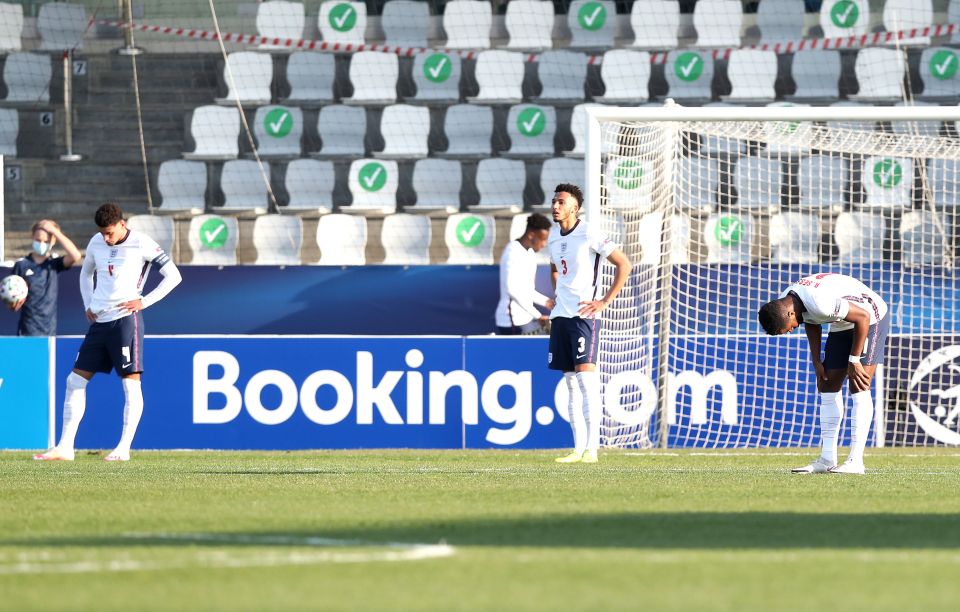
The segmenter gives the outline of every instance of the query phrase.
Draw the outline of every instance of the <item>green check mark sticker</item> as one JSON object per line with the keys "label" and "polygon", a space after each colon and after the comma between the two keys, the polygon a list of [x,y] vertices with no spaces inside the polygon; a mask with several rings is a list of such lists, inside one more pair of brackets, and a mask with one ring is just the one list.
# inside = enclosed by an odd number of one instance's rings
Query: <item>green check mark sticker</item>
{"label": "green check mark sticker", "polygon": [[947,80],[953,78],[957,72],[958,60],[956,53],[948,49],[941,49],[933,54],[930,60],[929,65],[930,73],[936,78],[940,80]]}
{"label": "green check mark sticker", "polygon": [[483,241],[485,234],[485,227],[483,222],[480,218],[473,216],[467,216],[458,223],[456,229],[456,237],[459,243],[467,247],[476,247]]}
{"label": "green check mark sticker", "polygon": [[517,117],[517,128],[520,134],[529,137],[536,137],[542,133],[546,125],[546,119],[543,110],[535,106],[531,106],[522,110]]}
{"label": "green check mark sticker", "polygon": [[856,23],[859,17],[859,8],[856,3],[851,0],[839,0],[830,8],[830,17],[832,22],[836,27],[845,29],[853,27]]}
{"label": "green check mark sticker", "polygon": [[266,134],[276,138],[283,138],[289,134],[293,125],[293,119],[288,109],[281,107],[277,107],[265,114],[263,126]]}
{"label": "green check mark sticker", "polygon": [[639,188],[643,181],[643,168],[639,162],[628,160],[620,163],[614,172],[614,176],[618,187],[623,190],[633,190]]}
{"label": "green check mark sticker", "polygon": [[202,246],[211,249],[218,249],[223,247],[227,240],[229,232],[225,223],[222,219],[216,218],[212,218],[205,221],[201,226],[199,230],[199,238]]}
{"label": "green check mark sticker", "polygon": [[351,30],[356,24],[357,16],[356,10],[348,3],[342,3],[333,7],[328,14],[329,25],[335,30],[339,32],[346,32]]}
{"label": "green check mark sticker", "polygon": [[370,162],[361,167],[358,174],[358,179],[361,186],[364,190],[371,192],[379,191],[386,183],[388,174],[386,168],[380,162]]}
{"label": "green check mark sticker", "polygon": [[897,186],[903,179],[903,169],[900,163],[892,159],[886,158],[876,162],[873,167],[872,172],[872,177],[875,185],[884,188],[892,188]]}
{"label": "green check mark sticker", "polygon": [[589,2],[580,7],[578,14],[578,22],[581,28],[585,30],[592,31],[599,30],[604,26],[606,17],[606,11],[604,6],[597,2]]}
{"label": "green check mark sticker", "polygon": [[704,62],[701,56],[695,52],[684,52],[679,55],[674,63],[674,70],[677,77],[683,81],[691,82],[696,80],[702,75]]}
{"label": "green check mark sticker", "polygon": [[725,247],[737,245],[742,240],[742,223],[736,217],[730,216],[721,216],[718,221],[714,229],[715,237],[720,244]]}
{"label": "green check mark sticker", "polygon": [[452,71],[452,67],[450,59],[445,53],[436,53],[431,55],[424,61],[423,68],[423,72],[426,79],[435,83],[442,83],[449,79]]}

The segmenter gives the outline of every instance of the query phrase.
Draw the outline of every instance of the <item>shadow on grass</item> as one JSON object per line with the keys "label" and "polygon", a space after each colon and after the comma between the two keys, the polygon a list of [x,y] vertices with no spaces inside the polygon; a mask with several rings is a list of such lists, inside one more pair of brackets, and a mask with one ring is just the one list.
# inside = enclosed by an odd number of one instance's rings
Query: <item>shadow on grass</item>
{"label": "shadow on grass", "polygon": [[[280,532],[216,532],[217,539],[209,542],[165,537],[107,535],[103,536],[0,540],[0,546],[107,547],[266,546],[304,546],[291,541],[309,537],[359,541],[372,544],[390,542],[433,543],[444,541],[455,546],[568,547],[634,549],[814,549],[818,548],[927,549],[960,549],[960,516],[943,514],[836,513],[820,514],[747,512],[743,513],[718,512],[661,513],[642,513],[553,515],[531,518],[475,518],[389,524],[367,528]],[[289,538],[291,543],[272,541]]]}

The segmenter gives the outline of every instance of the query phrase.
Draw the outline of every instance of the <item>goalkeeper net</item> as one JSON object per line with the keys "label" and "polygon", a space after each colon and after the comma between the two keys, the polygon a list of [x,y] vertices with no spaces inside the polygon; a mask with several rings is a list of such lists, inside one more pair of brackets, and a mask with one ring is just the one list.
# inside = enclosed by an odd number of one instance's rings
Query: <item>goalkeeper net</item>
{"label": "goalkeeper net", "polygon": [[592,109],[588,150],[588,214],[622,245],[635,267],[627,287],[605,314],[600,366],[606,383],[605,443],[612,446],[727,447],[817,446],[817,392],[804,333],[767,337],[757,323],[756,310],[803,276],[826,272],[841,273],[860,279],[887,300],[893,327],[873,387],[877,419],[871,439],[875,445],[957,444],[960,407],[960,289],[955,268],[960,187],[960,142],[946,107],[815,108],[784,105],[759,108]]}

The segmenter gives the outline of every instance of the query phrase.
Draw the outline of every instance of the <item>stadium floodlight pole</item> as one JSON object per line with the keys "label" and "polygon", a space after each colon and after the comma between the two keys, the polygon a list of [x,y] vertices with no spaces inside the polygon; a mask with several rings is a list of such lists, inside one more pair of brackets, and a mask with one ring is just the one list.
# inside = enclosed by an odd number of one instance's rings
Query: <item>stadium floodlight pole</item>
{"label": "stadium floodlight pole", "polygon": [[[0,262],[5,262],[5,252],[4,233],[5,229],[4,224],[5,208],[4,189],[0,188]],[[4,162],[4,156],[0,153],[0,174],[5,177]]]}

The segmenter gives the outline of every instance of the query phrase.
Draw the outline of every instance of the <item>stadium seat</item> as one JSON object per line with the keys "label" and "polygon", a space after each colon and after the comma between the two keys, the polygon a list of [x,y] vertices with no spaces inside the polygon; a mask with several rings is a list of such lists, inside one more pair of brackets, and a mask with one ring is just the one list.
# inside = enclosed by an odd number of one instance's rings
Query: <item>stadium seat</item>
{"label": "stadium seat", "polygon": [[318,28],[324,42],[357,45],[365,43],[365,33],[367,25],[367,11],[365,2],[343,0],[343,1],[321,2],[318,17]]}
{"label": "stadium seat", "polygon": [[334,213],[321,217],[318,224],[316,238],[321,254],[319,265],[362,265],[366,263],[367,222],[365,217]]}
{"label": "stadium seat", "polygon": [[[915,29],[922,29],[933,25],[934,15],[932,0],[885,0],[882,16],[884,29],[889,32],[896,32]],[[905,36],[887,44],[898,47],[909,46],[925,46],[930,44],[930,36],[917,36],[913,37]]]}
{"label": "stadium seat", "polygon": [[460,193],[462,186],[462,171],[460,161],[440,159],[420,159],[415,162],[413,172],[412,183],[416,196],[416,205],[406,208],[407,212],[451,214],[458,212],[460,208]]}
{"label": "stadium seat", "polygon": [[208,176],[206,164],[200,161],[177,160],[175,159],[162,162],[159,169],[157,181],[157,186],[160,196],[159,212],[199,214],[203,212],[206,206],[206,195],[208,183]]}
{"label": "stadium seat", "polygon": [[913,163],[912,159],[906,158],[875,156],[870,156],[863,160],[861,179],[864,190],[864,201],[861,208],[870,209],[882,209],[905,210],[910,208],[912,203],[912,193],[914,182]]}
{"label": "stadium seat", "polygon": [[194,152],[184,153],[184,158],[200,160],[223,160],[236,158],[239,152],[240,117],[237,108],[209,105],[195,108],[192,114],[190,132],[195,144]]}
{"label": "stadium seat", "polygon": [[523,161],[498,158],[480,160],[477,167],[475,184],[480,196],[479,204],[470,207],[470,211],[494,211],[515,214],[521,212],[524,206],[524,189],[526,185],[526,169]]}
{"label": "stadium seat", "polygon": [[945,257],[946,246],[950,241],[951,230],[946,217],[943,213],[936,214],[930,211],[920,211],[913,210],[904,213],[901,219],[899,229],[901,243],[902,261],[905,266],[913,267],[918,266],[943,265]]}
{"label": "stadium seat", "polygon": [[734,172],[734,185],[738,193],[737,207],[760,213],[770,213],[775,212],[780,208],[782,176],[782,163],[779,159],[767,157],[740,157]]}
{"label": "stadium seat", "polygon": [[39,50],[50,51],[76,50],[82,48],[84,36],[88,28],[88,21],[84,5],[58,2],[46,2],[40,6],[36,24],[37,30],[41,39]]}
{"label": "stadium seat", "polygon": [[886,228],[886,223],[882,215],[867,213],[841,213],[837,218],[834,225],[834,239],[838,252],[836,263],[840,264],[878,262],[883,261],[884,243]]}
{"label": "stadium seat", "polygon": [[423,48],[428,47],[428,29],[430,22],[430,7],[428,3],[409,0],[391,0],[383,5],[381,20],[381,24],[385,34],[385,45],[404,48]]}
{"label": "stadium seat", "polygon": [[753,222],[749,215],[721,214],[711,214],[704,225],[704,240],[707,246],[707,263],[749,264],[752,262]]}
{"label": "stadium seat", "polygon": [[[936,137],[940,135],[942,122],[938,120],[923,120],[921,121],[890,121],[891,128],[895,134],[910,135],[916,135],[928,137]],[[929,106],[934,107],[938,105],[931,102],[921,101],[911,101],[908,105],[901,101],[895,104],[895,106]]]}
{"label": "stadium seat", "polygon": [[170,217],[147,214],[137,214],[129,217],[126,221],[127,226],[132,230],[142,232],[154,240],[168,255],[172,256],[175,236],[175,228],[174,219]]}
{"label": "stadium seat", "polygon": [[342,99],[343,104],[370,105],[384,105],[396,103],[397,97],[397,84],[399,76],[399,61],[396,54],[377,51],[359,51],[350,57],[349,78],[353,88],[353,95]]}
{"label": "stadium seat", "polygon": [[430,263],[429,252],[432,231],[430,218],[423,216],[399,213],[386,216],[383,220],[381,231],[381,243],[385,252],[384,265],[425,265]]}
{"label": "stadium seat", "polygon": [[353,197],[352,204],[341,208],[341,212],[368,214],[389,214],[396,211],[396,194],[399,183],[399,175],[397,162],[392,160],[358,159],[352,162],[349,169],[348,180],[348,185]]}
{"label": "stadium seat", "polygon": [[540,185],[544,195],[542,209],[550,209],[556,186],[562,183],[570,183],[581,185],[586,185],[585,174],[586,168],[583,160],[571,158],[551,158],[544,161],[540,175]]}
{"label": "stadium seat", "polygon": [[539,80],[542,85],[542,90],[535,100],[539,103],[567,104],[583,102],[585,98],[584,85],[586,81],[588,57],[583,53],[562,50],[558,51],[548,50],[540,54],[537,63],[537,71]]}
{"label": "stadium seat", "polygon": [[452,49],[488,49],[491,45],[491,31],[493,20],[493,16],[490,3],[484,0],[452,0],[445,3],[442,25],[448,39],[444,47]]}
{"label": "stadium seat", "polygon": [[414,58],[412,73],[413,81],[416,88],[416,95],[405,100],[410,103],[456,103],[460,98],[459,88],[462,72],[462,62],[460,56],[455,53],[437,52],[418,53]]}
{"label": "stadium seat", "polygon": [[953,213],[960,213],[960,165],[960,161],[953,159],[933,159],[929,160],[928,178],[931,192],[933,196],[933,203],[937,210],[943,210]]}
{"label": "stadium seat", "polygon": [[258,163],[253,160],[231,160],[225,162],[222,169],[220,180],[220,187],[224,197],[223,205],[214,208],[217,213],[230,212],[245,212],[257,214],[262,214],[267,211],[268,203],[268,187],[263,175],[265,173],[268,181],[270,177],[270,169],[267,163],[263,164],[263,174]]}
{"label": "stadium seat", "polygon": [[303,228],[301,219],[296,216],[285,216],[277,214],[259,215],[255,220],[253,227],[253,243],[257,253],[255,265],[301,265],[300,252],[303,240]]}
{"label": "stadium seat", "polygon": [[449,147],[444,151],[435,152],[436,157],[469,158],[482,158],[489,157],[492,152],[493,118],[493,111],[491,107],[468,104],[460,104],[447,107],[444,122],[444,131]]}
{"label": "stadium seat", "polygon": [[798,185],[799,189],[799,206],[805,211],[835,213],[842,211],[848,201],[849,165],[847,160],[839,156],[817,155],[811,155],[800,160],[799,165]]}
{"label": "stadium seat", "polygon": [[668,96],[678,101],[687,101],[695,103],[700,103],[708,101],[712,98],[712,91],[711,86],[714,73],[714,62],[709,52],[693,50],[675,50],[669,52],[664,67],[664,73],[669,89]]}
{"label": "stadium seat", "polygon": [[193,217],[190,222],[188,230],[188,244],[192,252],[192,259],[190,263],[194,265],[233,265],[237,264],[238,222],[235,217],[205,214]]}
{"label": "stadium seat", "polygon": [[0,50],[7,51],[18,51],[22,49],[22,34],[24,19],[22,4],[16,4],[4,2],[0,4]]}
{"label": "stadium seat", "polygon": [[743,18],[741,0],[699,0],[694,7],[693,16],[693,23],[697,33],[696,47],[701,48],[726,47],[738,48],[740,44],[740,34]]}
{"label": "stadium seat", "polygon": [[291,48],[284,43],[288,40],[300,40],[304,38],[304,32],[306,21],[304,4],[300,2],[294,2],[283,0],[270,0],[257,5],[256,26],[258,36],[275,39],[267,43],[258,45],[259,49],[270,49],[275,48],[282,49]]}
{"label": "stadium seat", "polygon": [[752,49],[735,49],[731,51],[727,70],[732,89],[730,95],[724,96],[724,100],[740,103],[772,101],[776,96],[774,87],[777,75],[777,55],[772,51],[768,51]]}
{"label": "stadium seat", "polygon": [[290,95],[281,102],[311,108],[334,102],[333,90],[335,79],[335,58],[333,54],[308,51],[300,51],[289,54],[286,70],[286,80],[290,87]]}
{"label": "stadium seat", "polygon": [[613,46],[617,17],[615,3],[611,0],[574,0],[568,5],[567,16],[567,25],[571,32],[570,47],[576,49],[593,49],[600,50],[607,49]]}
{"label": "stadium seat", "polygon": [[870,20],[869,0],[823,0],[820,10],[820,24],[824,38],[832,38],[858,36],[866,33]]}
{"label": "stadium seat", "polygon": [[960,62],[960,55],[957,50],[947,47],[932,47],[923,50],[919,64],[919,74],[923,84],[923,91],[916,98],[929,101],[955,102],[960,91],[960,72],[957,67]]}
{"label": "stadium seat", "polygon": [[364,157],[366,149],[364,140],[367,128],[367,122],[366,111],[362,108],[349,107],[341,105],[331,105],[322,107],[318,116],[317,128],[321,141],[321,149],[311,155],[315,157],[337,159],[350,159]]}
{"label": "stadium seat", "polygon": [[239,101],[243,105],[255,106],[271,103],[271,86],[273,79],[273,60],[269,53],[245,51],[239,51],[228,54],[222,77],[228,88],[228,93],[226,97],[216,98],[217,104],[233,106]]}
{"label": "stadium seat", "polygon": [[376,157],[387,159],[425,158],[429,153],[428,140],[430,128],[430,116],[428,107],[403,104],[395,104],[384,108],[381,120],[381,133],[385,143],[384,150],[375,153]]}
{"label": "stadium seat", "polygon": [[[960,0],[949,0],[949,4],[947,10],[947,19],[946,23],[952,24],[956,24],[960,23]],[[960,44],[960,29],[955,29],[950,38],[950,42],[955,45]]]}
{"label": "stadium seat", "polygon": [[680,25],[680,3],[674,0],[648,0],[639,2],[633,1],[630,18],[630,24],[634,34],[634,39],[630,45],[632,48],[648,50],[666,50],[675,49],[678,45],[678,36]]}
{"label": "stadium seat", "polygon": [[335,172],[333,162],[308,159],[298,159],[290,162],[286,167],[285,186],[289,199],[284,211],[297,213],[306,212],[321,214],[330,213],[333,209],[333,191],[335,183]]}
{"label": "stadium seat", "polygon": [[757,25],[760,31],[760,43],[771,43],[800,40],[803,36],[805,13],[804,3],[800,0],[762,0],[759,4],[757,10]]}
{"label": "stadium seat", "polygon": [[[602,107],[602,104],[588,103],[576,105],[573,109],[570,117],[569,130],[574,142],[573,147],[569,150],[563,150],[562,155],[570,157],[584,157],[586,144],[585,139],[587,112],[588,107]],[[613,145],[610,139],[601,139],[601,153],[609,153]]]}
{"label": "stadium seat", "polygon": [[674,184],[674,196],[678,206],[684,211],[693,214],[709,213],[716,208],[720,181],[720,171],[719,160],[715,157],[690,156],[681,158],[678,178]]}
{"label": "stadium seat", "polygon": [[17,139],[19,132],[19,112],[15,109],[0,108],[0,155],[15,157],[17,156]]}
{"label": "stadium seat", "polygon": [[43,54],[23,53],[12,53],[6,56],[3,71],[3,79],[7,89],[7,95],[1,102],[12,104],[33,105],[50,103],[50,88],[52,73],[52,64],[49,56]]}
{"label": "stadium seat", "polygon": [[[691,218],[685,215],[675,213],[670,216],[670,239],[664,237],[663,215],[662,211],[654,211],[643,216],[640,220],[637,230],[637,242],[641,247],[640,264],[656,266],[661,263],[661,249],[664,242],[668,243],[670,249],[669,264],[682,264],[689,263],[689,255],[691,239]],[[618,242],[623,242],[621,237]]]}
{"label": "stadium seat", "polygon": [[555,150],[554,142],[557,128],[556,109],[551,106],[542,106],[527,104],[521,104],[510,107],[507,118],[507,133],[511,142],[510,149],[500,154],[508,157],[531,158],[553,157]]}
{"label": "stadium seat", "polygon": [[613,49],[605,52],[600,69],[601,78],[606,92],[601,96],[594,97],[596,101],[605,103],[633,105],[645,102],[649,99],[649,83],[651,71],[651,61],[650,54],[646,51],[637,51],[625,49]]}
{"label": "stadium seat", "polygon": [[607,179],[608,205],[610,209],[625,209],[634,211],[647,212],[653,205],[652,194],[656,182],[653,162],[649,160],[642,160],[618,158],[607,162],[604,174]]}
{"label": "stadium seat", "polygon": [[253,129],[258,153],[263,158],[284,158],[299,157],[301,153],[301,141],[303,134],[303,116],[300,108],[275,105],[260,106],[255,113]]}
{"label": "stadium seat", "polygon": [[[764,122],[763,131],[768,141],[765,151],[767,155],[789,156],[796,157],[809,154],[811,146],[811,137],[814,130],[813,123],[808,121],[784,121],[780,122]],[[766,107],[786,107],[799,108],[809,106],[805,104],[798,104],[791,102],[771,102]]]}
{"label": "stadium seat", "polygon": [[449,252],[447,263],[463,265],[480,264],[494,264],[493,249],[496,236],[496,226],[492,215],[469,214],[455,214],[448,217],[445,228],[445,242]]}
{"label": "stadium seat", "polygon": [[[701,133],[694,135],[694,139],[697,143],[698,147],[698,151],[702,154],[726,158],[734,158],[747,152],[748,144],[746,140],[733,137]],[[737,105],[724,102],[708,103],[704,106],[717,108],[728,107],[733,107]]]}
{"label": "stadium seat", "polygon": [[478,96],[468,97],[469,102],[482,104],[516,104],[522,101],[522,87],[525,69],[524,60],[524,55],[518,52],[502,50],[484,50],[477,55],[475,70],[475,77],[479,87]]}
{"label": "stadium seat", "polygon": [[553,44],[552,34],[554,22],[554,10],[553,3],[539,0],[511,0],[506,7],[505,24],[509,37],[507,48],[514,50],[523,50],[538,51],[551,48]]}
{"label": "stadium seat", "polygon": [[860,91],[851,99],[867,102],[896,101],[901,100],[903,96],[903,83],[906,66],[906,61],[904,53],[896,49],[878,48],[863,48],[858,51],[855,63],[855,71]]}
{"label": "stadium seat", "polygon": [[807,51],[795,52],[792,57],[791,75],[796,86],[794,94],[787,96],[787,100],[798,101],[835,101],[839,96],[839,81],[841,73],[841,61],[840,54],[837,50],[813,51]]}
{"label": "stadium seat", "polygon": [[773,214],[770,219],[769,230],[769,235],[771,250],[771,263],[817,263],[819,259],[819,248],[821,240],[822,228],[818,215],[793,212]]}

